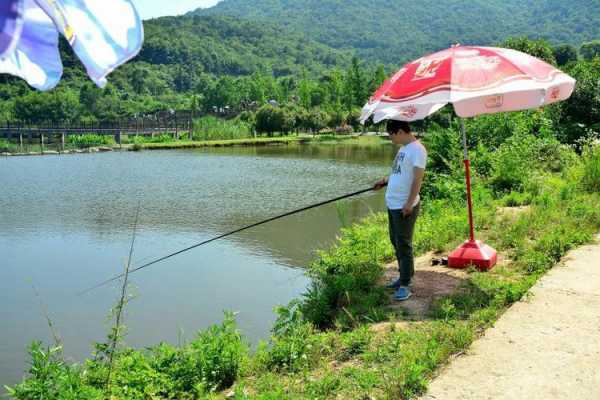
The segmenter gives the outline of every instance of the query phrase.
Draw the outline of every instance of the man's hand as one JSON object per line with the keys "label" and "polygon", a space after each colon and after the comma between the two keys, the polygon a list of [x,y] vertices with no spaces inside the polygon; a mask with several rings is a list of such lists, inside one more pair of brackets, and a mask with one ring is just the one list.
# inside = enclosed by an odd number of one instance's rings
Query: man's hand
{"label": "man's hand", "polygon": [[403,208],[402,211],[403,216],[406,217],[410,216],[412,214],[414,206],[410,203],[406,203]]}
{"label": "man's hand", "polygon": [[375,190],[379,190],[387,185],[388,181],[388,178],[382,178],[382,179],[378,181],[374,184],[374,188]]}

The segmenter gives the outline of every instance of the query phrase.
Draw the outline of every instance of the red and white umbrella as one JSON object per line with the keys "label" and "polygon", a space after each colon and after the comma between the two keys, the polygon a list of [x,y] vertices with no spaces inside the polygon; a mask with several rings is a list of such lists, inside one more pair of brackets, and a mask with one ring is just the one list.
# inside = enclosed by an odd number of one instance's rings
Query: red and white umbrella
{"label": "red and white umbrella", "polygon": [[[451,102],[457,115],[464,118],[487,114],[536,108],[570,98],[574,89],[576,80],[552,66],[530,55],[514,50],[501,48],[465,46],[457,46],[426,56],[407,64],[382,85],[363,108],[361,118],[363,124],[372,116],[375,123],[388,119],[411,121],[422,119],[435,112]],[[464,123],[461,118],[461,128],[463,136],[464,158],[467,192],[470,238],[448,256],[449,266],[460,268],[473,264],[482,269],[491,269],[496,263],[496,250],[475,239],[474,233],[472,209],[470,167]]]}
{"label": "red and white umbrella", "polygon": [[516,50],[488,47],[457,46],[429,55],[407,64],[382,85],[363,108],[361,118],[363,124],[372,114],[375,123],[388,119],[413,121],[425,118],[449,103],[453,104],[456,114],[461,117],[472,117],[477,115],[535,108],[569,98],[574,89],[575,80],[558,69],[536,58]]}

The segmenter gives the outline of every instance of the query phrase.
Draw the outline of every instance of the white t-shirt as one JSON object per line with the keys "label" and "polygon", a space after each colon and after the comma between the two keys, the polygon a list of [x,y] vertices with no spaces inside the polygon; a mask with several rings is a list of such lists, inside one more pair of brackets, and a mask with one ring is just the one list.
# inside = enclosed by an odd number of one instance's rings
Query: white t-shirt
{"label": "white t-shirt", "polygon": [[[410,194],[411,187],[414,179],[414,167],[425,169],[427,160],[427,153],[425,147],[417,140],[400,148],[395,158],[391,173],[388,180],[388,184],[386,194],[386,203],[388,208],[392,210],[398,210],[403,208]],[[420,197],[418,194],[414,204],[415,206],[420,202]]]}

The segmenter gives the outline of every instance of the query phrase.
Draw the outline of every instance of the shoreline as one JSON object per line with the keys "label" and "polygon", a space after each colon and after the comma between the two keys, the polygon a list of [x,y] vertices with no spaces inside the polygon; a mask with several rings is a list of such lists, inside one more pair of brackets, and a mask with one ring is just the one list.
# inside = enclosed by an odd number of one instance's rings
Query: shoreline
{"label": "shoreline", "polygon": [[329,141],[340,142],[359,138],[361,135],[328,136],[301,136],[279,137],[268,137],[224,140],[196,141],[177,141],[161,143],[151,143],[129,144],[106,146],[94,146],[87,148],[82,148],[62,150],[45,150],[41,152],[0,152],[0,157],[22,157],[37,156],[83,154],[98,153],[116,151],[168,150],[204,148],[207,147],[232,147],[236,146],[243,147],[271,146],[295,144],[324,143]]}

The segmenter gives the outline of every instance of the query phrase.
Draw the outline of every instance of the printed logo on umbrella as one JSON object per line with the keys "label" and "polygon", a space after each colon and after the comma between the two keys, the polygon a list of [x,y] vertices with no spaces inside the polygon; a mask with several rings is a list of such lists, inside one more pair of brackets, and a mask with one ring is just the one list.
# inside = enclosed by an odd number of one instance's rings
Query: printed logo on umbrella
{"label": "printed logo on umbrella", "polygon": [[502,107],[504,99],[504,95],[495,95],[489,97],[485,99],[485,107],[489,109],[498,108]]}
{"label": "printed logo on umbrella", "polygon": [[402,107],[400,110],[400,114],[405,117],[410,118],[414,117],[417,113],[418,111],[416,107],[414,106],[405,106],[407,107]]}
{"label": "printed logo on umbrella", "polygon": [[429,79],[435,77],[444,60],[448,59],[446,57],[442,58],[432,59],[425,59],[421,60],[419,65],[417,69],[414,74],[413,81],[418,80],[425,79]]}

